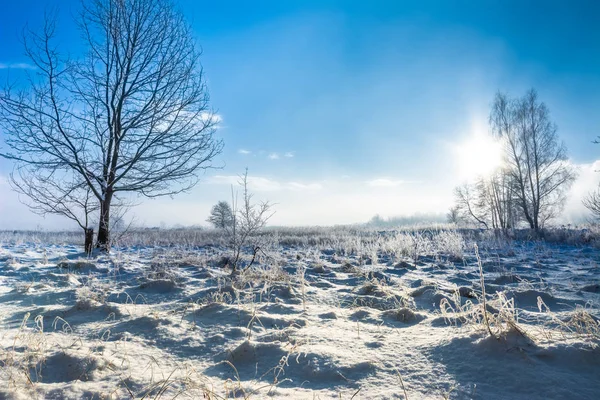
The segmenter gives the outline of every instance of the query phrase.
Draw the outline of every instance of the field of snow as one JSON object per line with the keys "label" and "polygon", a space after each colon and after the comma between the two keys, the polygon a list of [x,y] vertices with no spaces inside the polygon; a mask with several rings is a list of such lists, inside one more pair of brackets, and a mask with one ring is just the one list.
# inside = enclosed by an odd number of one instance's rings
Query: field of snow
{"label": "field of snow", "polygon": [[330,232],[290,236],[276,232],[269,236],[258,264],[233,276],[226,263],[227,249],[220,244],[147,244],[114,248],[110,255],[83,256],[81,246],[43,242],[25,237],[0,239],[0,399],[208,398],[413,399],[600,399],[600,251],[589,245],[548,244],[530,241],[497,242],[490,238],[477,240],[454,231],[400,232]]}

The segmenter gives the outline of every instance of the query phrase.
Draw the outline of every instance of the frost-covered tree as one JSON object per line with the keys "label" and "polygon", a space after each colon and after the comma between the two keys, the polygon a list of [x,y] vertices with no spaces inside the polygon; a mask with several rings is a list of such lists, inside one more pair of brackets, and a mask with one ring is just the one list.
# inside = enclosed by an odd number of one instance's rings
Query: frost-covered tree
{"label": "frost-covered tree", "polygon": [[556,126],[550,119],[549,111],[544,103],[539,101],[536,91],[532,89],[520,98],[512,99],[500,92],[496,96],[491,111],[489,121],[492,133],[504,145],[503,165],[490,176],[480,178],[476,183],[463,185],[455,190],[456,205],[463,216],[484,227],[504,230],[513,228],[519,223],[525,221],[531,229],[538,230],[549,220],[557,216],[562,210],[568,189],[576,177],[575,169],[569,164],[565,145],[559,141]]}
{"label": "frost-covered tree", "polygon": [[600,189],[590,192],[582,201],[584,205],[592,214],[595,219],[600,219]]}
{"label": "frost-covered tree", "polygon": [[483,197],[482,193],[478,192],[478,187],[474,184],[470,184],[466,183],[457,187],[454,192],[455,200],[455,204],[453,208],[453,212],[457,220],[462,219],[473,222],[487,229],[489,226],[488,219],[490,211],[482,201]]}
{"label": "frost-covered tree", "polygon": [[207,222],[211,223],[215,228],[220,229],[224,229],[232,225],[234,219],[232,210],[230,205],[225,201],[220,201],[212,207]]}
{"label": "frost-covered tree", "polygon": [[461,218],[459,206],[455,205],[448,210],[446,217],[446,219],[448,223],[458,225],[461,219]]}
{"label": "frost-covered tree", "polygon": [[531,89],[522,98],[512,99],[501,93],[496,94],[490,116],[490,124],[494,135],[503,141],[505,146],[505,168],[509,177],[515,200],[525,220],[531,229],[539,230],[546,221],[557,216],[562,210],[566,196],[566,192],[576,178],[576,173],[568,161],[566,147],[558,138],[556,125],[550,120],[550,113],[546,105],[540,101],[535,90]]}
{"label": "frost-covered tree", "polygon": [[[590,192],[582,201],[583,205],[590,211],[595,219],[600,219],[600,186],[597,189]],[[600,136],[592,142],[600,145]]]}
{"label": "frost-covered tree", "polygon": [[267,201],[257,202],[252,201],[254,196],[249,190],[248,171],[246,168],[245,174],[240,177],[239,186],[242,190],[242,201],[240,205],[238,201],[237,192],[232,188],[232,212],[233,220],[231,224],[225,227],[225,233],[229,246],[233,253],[231,260],[232,273],[236,272],[241,260],[245,248],[249,247],[252,252],[252,259],[246,268],[249,268],[254,262],[261,247],[261,243],[258,235],[265,226],[269,220],[274,214],[273,205]]}

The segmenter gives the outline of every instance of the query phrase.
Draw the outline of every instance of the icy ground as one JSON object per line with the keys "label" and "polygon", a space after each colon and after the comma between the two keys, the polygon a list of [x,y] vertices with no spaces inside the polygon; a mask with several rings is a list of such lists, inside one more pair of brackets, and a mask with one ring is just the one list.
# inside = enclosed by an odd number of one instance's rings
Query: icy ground
{"label": "icy ground", "polygon": [[102,255],[86,260],[78,246],[45,246],[26,243],[0,246],[0,398],[13,399],[48,398],[245,398],[442,399],[600,399],[599,305],[600,301],[600,251],[592,248],[518,243],[502,248],[480,248],[489,312],[483,313],[479,268],[473,246],[464,245],[464,257],[436,251],[401,255],[375,251],[373,257],[341,252],[333,248],[281,246],[250,269],[233,277],[221,257],[227,252],[215,246],[189,250],[160,247],[115,249],[110,256]]}

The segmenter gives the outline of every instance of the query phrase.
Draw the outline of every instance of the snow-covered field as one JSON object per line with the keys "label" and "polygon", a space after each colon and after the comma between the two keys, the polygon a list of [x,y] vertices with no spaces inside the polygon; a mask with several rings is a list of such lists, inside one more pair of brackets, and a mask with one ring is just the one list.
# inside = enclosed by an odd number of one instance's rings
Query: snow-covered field
{"label": "snow-covered field", "polygon": [[[266,398],[375,399],[379,398],[568,399],[600,399],[600,251],[590,246],[525,242],[498,243],[490,239],[479,242],[480,265],[476,256],[475,242],[454,231],[333,233],[321,237],[272,235],[258,264],[234,276],[224,264],[228,251],[220,245],[146,245],[115,248],[111,254],[85,259],[80,246],[49,244],[22,239],[0,242],[0,398],[14,399],[49,398]],[[486,301],[484,313],[480,268],[485,282]]]}

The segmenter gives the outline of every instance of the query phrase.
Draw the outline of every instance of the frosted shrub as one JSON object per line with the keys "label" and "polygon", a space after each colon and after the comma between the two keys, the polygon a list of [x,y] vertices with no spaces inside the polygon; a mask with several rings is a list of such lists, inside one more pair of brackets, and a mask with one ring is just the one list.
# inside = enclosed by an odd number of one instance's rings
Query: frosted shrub
{"label": "frosted shrub", "polygon": [[464,257],[465,241],[462,235],[456,231],[440,231],[436,236],[435,242],[437,251],[440,253],[446,254],[457,260],[462,260]]}

